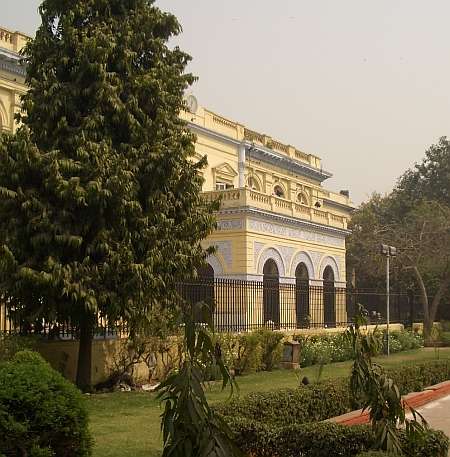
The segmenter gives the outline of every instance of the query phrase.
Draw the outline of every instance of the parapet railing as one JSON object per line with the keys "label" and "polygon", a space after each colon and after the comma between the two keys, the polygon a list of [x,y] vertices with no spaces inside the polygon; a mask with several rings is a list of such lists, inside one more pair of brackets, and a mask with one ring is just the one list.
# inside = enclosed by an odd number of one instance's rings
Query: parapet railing
{"label": "parapet railing", "polygon": [[273,195],[268,195],[252,189],[245,188],[239,189],[232,189],[220,191],[215,191],[203,192],[203,197],[208,201],[212,201],[220,199],[222,208],[254,207],[280,214],[342,229],[347,229],[347,220],[345,217],[331,213],[331,212],[318,209],[289,200]]}

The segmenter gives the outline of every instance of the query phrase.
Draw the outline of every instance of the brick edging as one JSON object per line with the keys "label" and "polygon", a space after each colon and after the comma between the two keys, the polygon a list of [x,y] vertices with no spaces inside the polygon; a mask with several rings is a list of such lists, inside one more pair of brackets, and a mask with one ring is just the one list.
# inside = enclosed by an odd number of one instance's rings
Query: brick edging
{"label": "brick edging", "polygon": [[[446,381],[429,387],[420,392],[413,392],[402,397],[407,410],[411,408],[416,409],[424,405],[437,400],[450,394],[450,381]],[[369,423],[369,413],[366,409],[363,413],[361,409],[328,419],[326,421],[347,425],[357,425]]]}

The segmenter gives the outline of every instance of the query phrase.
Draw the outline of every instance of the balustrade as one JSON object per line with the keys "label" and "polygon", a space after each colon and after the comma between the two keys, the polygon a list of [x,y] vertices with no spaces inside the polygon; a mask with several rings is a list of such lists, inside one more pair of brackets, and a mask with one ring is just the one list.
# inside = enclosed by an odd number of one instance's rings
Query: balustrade
{"label": "balustrade", "polygon": [[249,188],[243,188],[239,189],[232,189],[220,191],[203,192],[203,197],[208,201],[212,201],[220,199],[222,208],[254,207],[271,211],[309,221],[344,229],[347,227],[347,223],[346,218],[329,212],[317,209],[275,196],[265,194]]}

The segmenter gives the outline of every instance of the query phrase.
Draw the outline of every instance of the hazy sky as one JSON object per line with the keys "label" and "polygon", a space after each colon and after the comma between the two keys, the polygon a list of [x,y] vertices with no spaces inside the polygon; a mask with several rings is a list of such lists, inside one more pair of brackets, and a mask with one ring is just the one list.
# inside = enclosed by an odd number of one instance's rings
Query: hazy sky
{"label": "hazy sky", "polygon": [[[195,58],[190,69],[200,78],[193,90],[201,104],[230,118],[322,157],[324,168],[336,175],[325,185],[334,190],[349,189],[354,200],[359,203],[374,191],[389,192],[400,174],[422,158],[426,148],[444,135],[449,135],[450,107],[450,4],[448,0],[271,0],[158,0],[159,6],[176,14],[183,26],[184,32],[177,42]],[[39,21],[37,13],[38,0],[2,0],[0,23],[9,28],[33,34]]]}

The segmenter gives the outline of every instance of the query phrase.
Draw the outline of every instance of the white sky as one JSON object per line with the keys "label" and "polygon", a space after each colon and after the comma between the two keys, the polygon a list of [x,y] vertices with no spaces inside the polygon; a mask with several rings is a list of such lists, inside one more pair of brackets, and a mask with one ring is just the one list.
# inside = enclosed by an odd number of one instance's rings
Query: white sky
{"label": "white sky", "polygon": [[[321,157],[325,168],[336,175],[325,186],[336,190],[349,189],[354,200],[359,203],[374,191],[388,192],[406,168],[422,158],[426,148],[441,136],[450,134],[450,2],[446,0],[272,0],[160,0],[156,3],[163,9],[173,12],[183,25],[184,33],[176,42],[194,57],[190,70],[201,78],[193,89],[200,103],[219,113]],[[0,24],[8,28],[33,34],[39,22],[37,12],[38,0],[2,0]]]}

